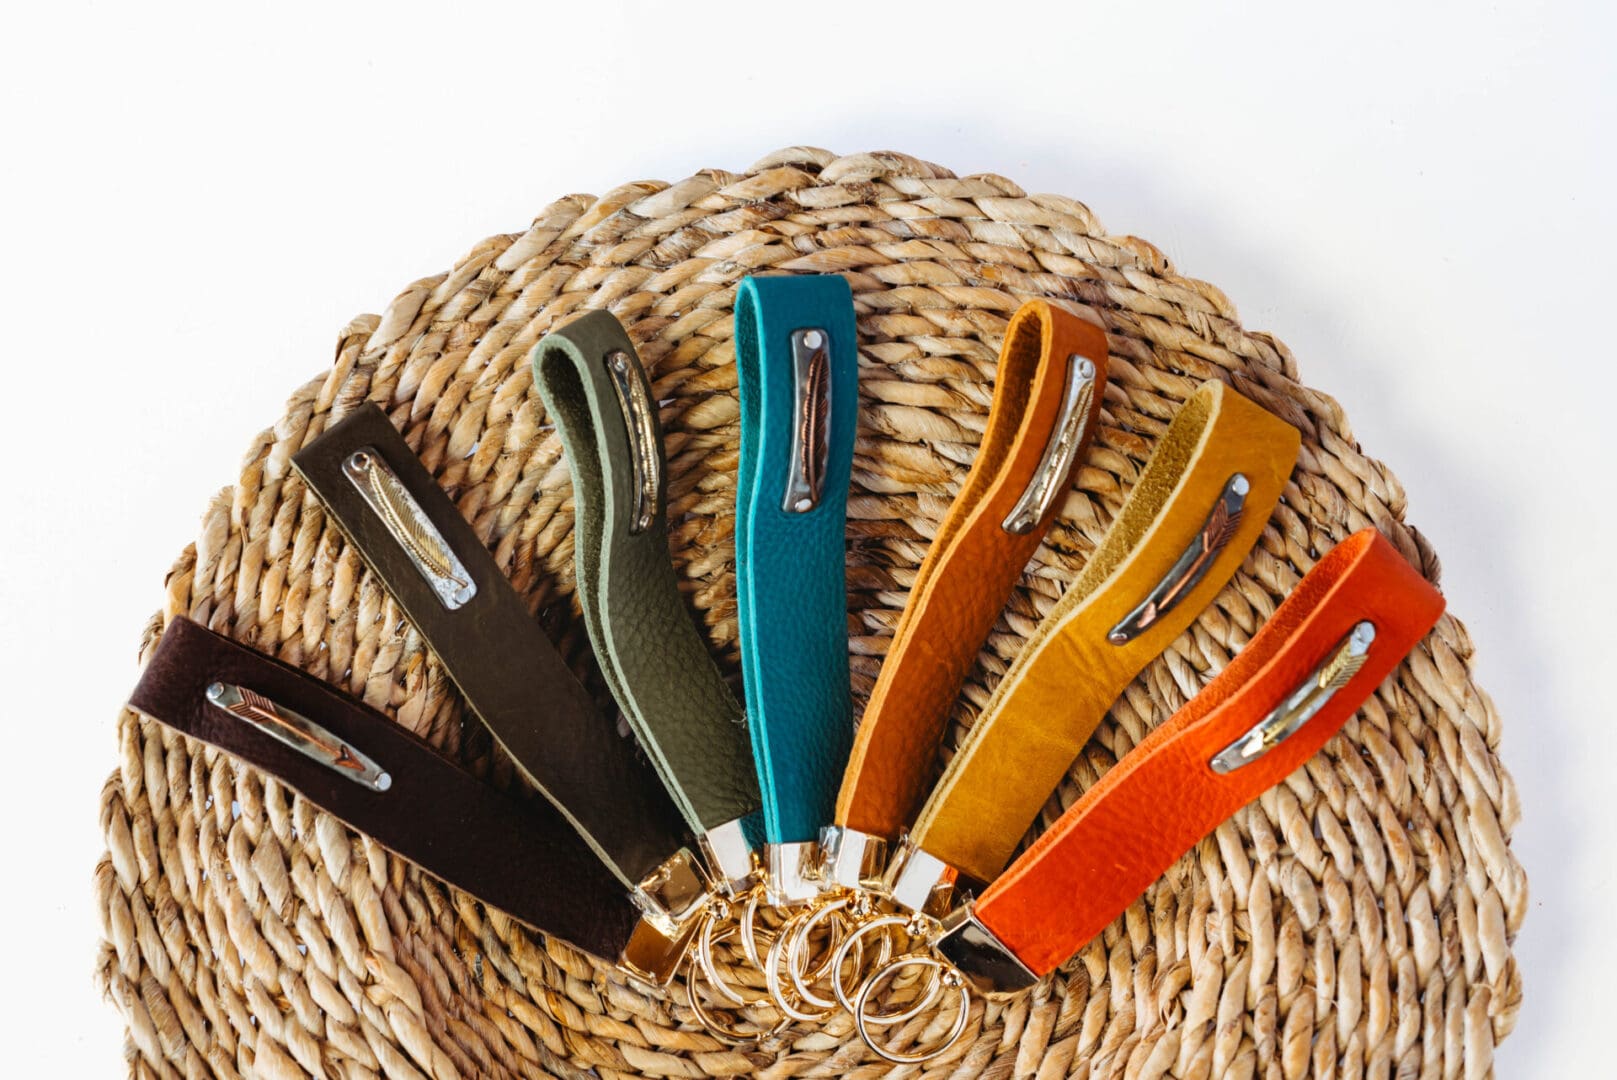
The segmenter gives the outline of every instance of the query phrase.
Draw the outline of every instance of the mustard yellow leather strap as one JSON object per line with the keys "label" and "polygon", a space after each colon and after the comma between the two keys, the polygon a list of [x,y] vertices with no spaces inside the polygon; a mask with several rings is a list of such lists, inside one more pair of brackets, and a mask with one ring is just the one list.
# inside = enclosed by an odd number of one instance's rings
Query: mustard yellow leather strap
{"label": "mustard yellow leather strap", "polygon": [[1295,463],[1300,438],[1294,428],[1215,381],[1192,394],[1162,439],[1103,542],[1032,637],[996,691],[917,819],[909,843],[967,878],[987,882],[997,876],[1086,741],[1127,684],[1186,629],[1230,579],[1258,539]]}

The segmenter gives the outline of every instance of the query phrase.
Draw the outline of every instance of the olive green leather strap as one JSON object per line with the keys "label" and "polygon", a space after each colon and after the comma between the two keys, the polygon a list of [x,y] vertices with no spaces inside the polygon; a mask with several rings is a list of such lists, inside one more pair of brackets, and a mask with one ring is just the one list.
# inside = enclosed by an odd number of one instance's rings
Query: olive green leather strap
{"label": "olive green leather strap", "polygon": [[744,876],[749,862],[745,845],[739,848],[742,820],[760,810],[760,796],[743,709],[721,676],[681,595],[669,555],[665,517],[665,465],[656,401],[631,341],[614,315],[596,310],[543,338],[533,355],[535,382],[564,445],[574,488],[576,577],[588,632],[616,700],[723,880]]}

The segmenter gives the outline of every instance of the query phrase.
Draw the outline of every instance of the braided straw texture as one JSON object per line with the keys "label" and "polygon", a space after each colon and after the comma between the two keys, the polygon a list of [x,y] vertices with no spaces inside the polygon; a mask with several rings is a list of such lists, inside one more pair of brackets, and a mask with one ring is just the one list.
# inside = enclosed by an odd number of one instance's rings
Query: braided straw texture
{"label": "braided straw texture", "polygon": [[[1270,336],[1245,330],[1218,289],[1179,275],[1149,243],[1107,235],[1084,204],[888,153],[846,156],[792,147],[740,173],[706,171],[674,184],[644,182],[552,203],[525,232],[482,241],[451,271],[410,284],[379,316],[359,316],[342,332],[331,369],[294,392],[284,415],[249,444],[238,485],[219,494],[168,577],[164,611],[145,628],[148,651],[167,619],[183,614],[340,685],[505,785],[513,774],[467,712],[438,663],[288,465],[291,455],[364,398],[383,405],[580,671],[590,662],[572,594],[572,514],[567,470],[530,378],[529,352],[544,333],[587,308],[610,308],[629,326],[664,402],[673,556],[721,663],[737,670],[731,517],[739,430],[730,307],[741,276],[768,271],[842,273],[852,284],[860,327],[862,412],[849,513],[849,621],[856,705],[867,695],[918,566],[985,426],[1001,334],[1021,300],[1042,295],[1107,329],[1112,357],[1101,430],[1058,519],[1002,618],[957,709],[949,741],[957,743],[1024,640],[1098,542],[1177,407],[1202,380],[1222,379],[1303,431],[1300,463],[1258,546],[1212,608],[1128,689],[1045,810],[1040,829],[1236,653],[1324,550],[1371,524],[1435,580],[1438,557],[1404,518],[1405,494],[1390,470],[1361,451],[1337,402],[1301,384],[1292,354]],[[1200,843],[1102,936],[1031,994],[975,1004],[966,1035],[945,1057],[904,1073],[962,1077],[1485,1077],[1519,1010],[1520,978],[1510,945],[1526,910],[1526,878],[1508,843],[1519,812],[1515,787],[1496,756],[1502,721],[1470,674],[1471,640],[1448,615],[1323,753]],[[678,985],[665,1001],[641,994],[610,969],[446,887],[239,763],[125,711],[100,811],[107,849],[94,878],[103,922],[98,977],[127,1024],[127,1066],[138,1077],[762,1076],[864,1078],[896,1071],[863,1048],[845,1015],[742,1047],[725,1046],[695,1025]],[[896,1046],[926,1043],[946,1024],[922,1019],[893,1031]]]}

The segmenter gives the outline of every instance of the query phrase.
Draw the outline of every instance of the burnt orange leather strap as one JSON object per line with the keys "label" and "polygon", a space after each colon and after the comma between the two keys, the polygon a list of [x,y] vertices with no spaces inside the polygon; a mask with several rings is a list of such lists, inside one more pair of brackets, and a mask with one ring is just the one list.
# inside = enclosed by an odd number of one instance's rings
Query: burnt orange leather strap
{"label": "burnt orange leather strap", "polygon": [[1002,345],[987,428],[966,481],[951,506],[920,569],[861,722],[836,806],[835,824],[880,838],[895,838],[907,826],[925,788],[949,710],[1009,594],[1046,533],[1097,423],[1107,374],[1107,343],[1102,330],[1039,299],[1023,304],[1011,319]]}
{"label": "burnt orange leather strap", "polygon": [[1300,437],[1294,428],[1215,381],[1192,394],[1161,440],[1100,547],[1032,637],[995,692],[917,819],[909,842],[934,860],[970,878],[991,882],[1006,865],[1021,838],[1113,702],[1132,679],[1182,633],[1230,579],[1258,539],[1294,465]]}
{"label": "burnt orange leather strap", "polygon": [[[1035,976],[1052,971],[1107,926],[1184,853],[1242,807],[1295,771],[1324,745],[1429,631],[1445,608],[1442,596],[1378,533],[1368,528],[1346,539],[1323,558],[1225,670],[1087,791],[975,904],[975,918]],[[1265,724],[1300,703],[1315,708],[1292,733],[1272,742],[1261,737]],[[1364,649],[1353,656],[1354,640]]]}

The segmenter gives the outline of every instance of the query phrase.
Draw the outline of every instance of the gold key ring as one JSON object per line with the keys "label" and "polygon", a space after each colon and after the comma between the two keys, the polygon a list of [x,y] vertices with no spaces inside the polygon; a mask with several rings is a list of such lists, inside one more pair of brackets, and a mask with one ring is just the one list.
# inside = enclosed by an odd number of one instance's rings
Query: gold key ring
{"label": "gold key ring", "polygon": [[[765,894],[765,886],[760,881],[748,891],[747,898],[740,921],[740,943],[744,956],[761,972],[764,967],[764,962],[758,951],[758,934],[756,928],[756,915],[759,905]],[[772,943],[773,935],[768,935],[765,940]]]}
{"label": "gold key ring", "polygon": [[742,929],[729,918],[734,912],[727,904],[707,916],[700,931],[696,936],[696,944],[693,951],[695,964],[721,997],[739,1007],[746,1007],[770,1002],[770,996],[766,993],[748,998],[733,988],[727,980],[720,975],[714,957],[713,945],[735,936]]}
{"label": "gold key ring", "polygon": [[789,1018],[804,1022],[817,1022],[831,1015],[836,1010],[835,1002],[830,1002],[828,1007],[823,1007],[815,1012],[807,1012],[788,1000],[781,980],[780,965],[785,946],[790,938],[784,933],[779,933],[771,943],[764,970],[767,987],[774,1006]]}
{"label": "gold key ring", "polygon": [[[719,1040],[730,1045],[743,1045],[770,1037],[784,1030],[791,1022],[791,1017],[784,1016],[773,1028],[756,1031],[748,1031],[723,1025],[702,1005],[697,989],[699,965],[693,960],[687,970],[686,991],[687,1004],[700,1025]],[[726,940],[736,933],[737,927],[733,924],[724,928],[712,939],[714,943]],[[712,985],[722,992],[724,988],[721,982],[713,981]],[[757,999],[762,1004],[769,1000],[767,996]]]}
{"label": "gold key ring", "polygon": [[[894,951],[893,936],[888,931],[902,929],[911,940],[924,937],[918,915],[887,914],[863,921],[842,943],[833,957],[832,970],[833,974],[832,987],[837,1000],[851,1015],[859,1012],[857,1001],[871,981],[892,966],[889,961]],[[856,985],[851,993],[841,976],[849,951],[864,935],[883,930],[881,947],[874,972]],[[871,1027],[886,1026],[908,1020],[929,1008],[943,990],[941,980],[935,977],[929,983],[927,991],[919,1001],[907,1009],[895,1013],[867,1014],[864,1021]],[[905,953],[899,960],[918,954]]]}
{"label": "gold key ring", "polygon": [[[833,982],[840,980],[839,958],[846,959],[849,954],[840,948],[848,932],[844,928],[854,925],[854,919],[845,913],[856,903],[853,896],[845,895],[818,904],[811,910],[795,918],[781,933],[788,938],[785,948],[786,967],[793,989],[800,999],[818,1008],[835,1009],[839,1003],[836,997],[823,997],[814,991],[814,985],[829,974]],[[833,925],[825,959],[811,971],[807,964],[809,937],[815,928],[833,915],[839,916]],[[883,938],[884,951],[876,963],[882,965],[891,954],[890,942]],[[861,942],[855,962],[856,971],[863,960],[864,948]]]}
{"label": "gold key ring", "polygon": [[[853,1011],[857,1030],[867,1046],[885,1060],[900,1065],[919,1064],[935,1059],[947,1051],[960,1039],[969,1021],[971,997],[964,978],[957,969],[944,961],[930,955],[912,953],[898,958],[879,970],[863,983]],[[880,1045],[873,1039],[870,1028],[883,1026],[872,1022],[867,1010],[872,996],[879,986],[894,979],[899,972],[912,967],[926,968],[935,972],[934,982],[943,990],[955,990],[958,997],[957,1013],[953,1024],[941,1043],[924,1051],[913,1053],[903,1053]]]}

